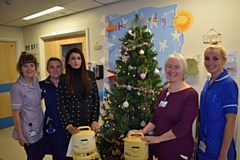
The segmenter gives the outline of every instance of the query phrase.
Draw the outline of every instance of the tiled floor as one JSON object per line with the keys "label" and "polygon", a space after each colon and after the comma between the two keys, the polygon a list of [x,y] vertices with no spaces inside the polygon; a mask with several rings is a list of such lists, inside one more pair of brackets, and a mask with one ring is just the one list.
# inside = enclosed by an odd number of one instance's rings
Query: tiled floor
{"label": "tiled floor", "polygon": [[[19,141],[14,140],[11,136],[13,129],[13,127],[7,127],[9,128],[0,129],[0,160],[27,160],[24,148],[19,145],[18,142]],[[50,157],[52,156],[46,155],[43,160],[49,160],[53,159]]]}

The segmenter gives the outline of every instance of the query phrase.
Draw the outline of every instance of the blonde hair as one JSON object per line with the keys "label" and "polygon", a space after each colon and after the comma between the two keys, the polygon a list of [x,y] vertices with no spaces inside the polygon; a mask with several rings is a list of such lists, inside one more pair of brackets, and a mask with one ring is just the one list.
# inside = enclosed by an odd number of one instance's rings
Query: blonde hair
{"label": "blonde hair", "polygon": [[179,62],[181,69],[182,67],[182,72],[183,80],[188,76],[186,75],[188,70],[188,66],[186,61],[183,55],[176,53],[172,53],[174,54],[169,55],[166,61],[165,62],[165,70],[166,72],[167,64],[168,60],[171,58],[175,59]]}
{"label": "blonde hair", "polygon": [[220,45],[218,41],[212,41],[211,45],[208,46],[205,51],[204,54],[210,49],[216,49],[220,50],[220,51],[225,59],[227,59],[226,53],[226,49],[222,46]]}

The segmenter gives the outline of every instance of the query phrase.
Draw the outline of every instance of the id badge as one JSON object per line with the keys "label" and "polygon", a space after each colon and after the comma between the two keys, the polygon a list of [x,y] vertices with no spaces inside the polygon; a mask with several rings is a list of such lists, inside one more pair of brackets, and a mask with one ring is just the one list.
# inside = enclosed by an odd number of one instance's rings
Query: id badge
{"label": "id badge", "polygon": [[55,133],[55,129],[50,126],[50,127],[46,129],[46,133],[49,134],[54,134]]}
{"label": "id badge", "polygon": [[168,102],[164,100],[165,101],[161,101],[159,104],[159,107],[165,108]]}
{"label": "id badge", "polygon": [[51,124],[52,124],[53,121],[54,120],[49,117],[47,117],[46,125],[50,126],[46,129],[46,133],[49,134],[54,134],[55,132],[55,128],[53,128]]}
{"label": "id badge", "polygon": [[205,153],[206,147],[205,143],[202,141],[200,141],[199,145],[199,149],[201,149],[203,153]]}
{"label": "id badge", "polygon": [[28,133],[28,137],[32,137],[36,135],[36,131],[34,130],[30,130]]}

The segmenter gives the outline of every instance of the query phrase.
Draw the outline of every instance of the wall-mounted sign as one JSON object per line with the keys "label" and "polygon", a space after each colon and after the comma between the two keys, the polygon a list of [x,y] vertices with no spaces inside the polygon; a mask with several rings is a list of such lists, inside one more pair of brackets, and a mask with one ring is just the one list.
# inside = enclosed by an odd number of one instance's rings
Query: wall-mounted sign
{"label": "wall-mounted sign", "polygon": [[236,79],[237,71],[237,52],[235,51],[228,51],[227,54],[227,61],[224,66],[224,68],[228,70],[230,76],[232,76],[232,78]]}
{"label": "wall-mounted sign", "polygon": [[203,43],[206,44],[210,44],[214,39],[214,41],[218,41],[220,44],[222,41],[222,34],[214,29],[215,28],[211,28],[208,32],[203,35]]}

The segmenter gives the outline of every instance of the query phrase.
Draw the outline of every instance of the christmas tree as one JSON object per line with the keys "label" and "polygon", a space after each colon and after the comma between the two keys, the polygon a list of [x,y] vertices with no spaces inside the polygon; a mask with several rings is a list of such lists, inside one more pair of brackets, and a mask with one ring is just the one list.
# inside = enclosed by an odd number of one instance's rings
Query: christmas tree
{"label": "christmas tree", "polygon": [[[103,160],[123,159],[123,147],[124,139],[129,130],[134,129],[143,129],[153,115],[156,105],[157,96],[165,85],[166,84],[162,84],[162,79],[160,75],[161,68],[158,68],[158,63],[156,59],[158,53],[154,50],[153,35],[147,27],[146,25],[142,25],[144,22],[137,13],[131,27],[123,38],[119,39],[121,43],[119,46],[121,53],[115,64],[115,77],[110,83],[110,90],[105,90],[107,97],[104,98],[104,102],[102,108],[104,112],[101,116],[103,123],[100,127],[97,138],[97,146]],[[149,135],[154,135],[152,131]]]}

